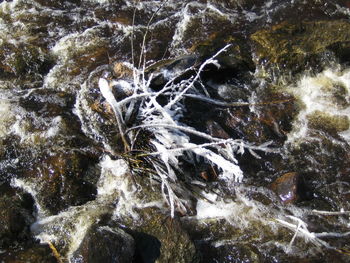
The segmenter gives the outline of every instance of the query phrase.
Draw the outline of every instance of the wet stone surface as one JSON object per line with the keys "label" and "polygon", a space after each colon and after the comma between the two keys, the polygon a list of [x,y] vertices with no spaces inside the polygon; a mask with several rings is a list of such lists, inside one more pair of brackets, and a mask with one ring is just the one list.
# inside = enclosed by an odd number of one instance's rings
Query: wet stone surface
{"label": "wet stone surface", "polygon": [[[102,213],[114,218],[107,224],[94,224],[83,237],[71,260],[78,262],[292,262],[348,262],[350,258],[343,251],[348,251],[348,236],[321,238],[336,248],[317,247],[299,234],[291,245],[295,230],[277,224],[279,218],[295,225],[289,214],[306,221],[310,232],[348,233],[348,215],[325,216],[312,213],[312,209],[336,211],[349,210],[350,190],[349,142],[342,136],[349,128],[349,119],[345,113],[335,115],[317,111],[307,115],[308,133],[297,142],[290,143],[298,113],[304,110],[298,98],[284,89],[306,74],[312,75],[337,62],[344,68],[349,65],[349,1],[314,0],[276,1],[232,0],[164,1],[163,7],[157,11],[161,1],[63,1],[2,1],[0,11],[0,90],[0,106],[10,105],[11,115],[1,114],[0,127],[0,262],[58,262],[49,246],[35,244],[28,227],[35,221],[49,218],[37,218],[34,199],[47,215],[58,215],[44,226],[42,232],[53,233],[62,227],[62,240],[55,240],[64,257],[75,230],[72,222],[89,219],[99,221]],[[127,153],[121,142],[113,110],[99,90],[98,81],[105,71],[110,71],[115,79],[132,82],[132,62],[143,68],[141,51],[145,35],[145,81],[153,74],[150,90],[159,91],[172,76],[191,68],[176,79],[175,84],[194,77],[201,63],[228,44],[232,45],[217,58],[218,65],[207,66],[194,86],[211,98],[226,103],[244,103],[226,107],[188,98],[184,100],[186,116],[180,116],[179,121],[219,139],[238,139],[257,145],[271,141],[276,153],[246,152],[235,156],[244,175],[242,194],[238,184],[219,177],[221,172],[215,165],[200,158],[180,159],[175,168],[186,171],[186,180],[180,176],[170,184],[177,186],[175,192],[185,197],[187,214],[179,209],[171,219],[168,205],[163,196],[169,193],[151,168],[148,152],[155,149],[150,143],[151,134],[141,134],[136,143],[140,152]],[[97,183],[102,169],[98,161],[107,154],[113,159],[126,158],[130,169],[140,171],[130,176],[137,189],[138,207],[129,212],[135,217],[124,217],[114,211],[124,196],[121,188],[104,200]],[[339,110],[345,110],[349,105],[347,85],[329,82],[322,91]],[[8,182],[19,182],[32,196],[10,186]],[[132,94],[115,91],[113,95],[119,100]],[[59,218],[76,209],[77,218]],[[137,125],[140,119],[130,118],[127,127]],[[190,135],[194,142],[203,143],[207,140]],[[208,200],[217,194],[215,201]],[[202,202],[208,202],[203,210]]]}
{"label": "wet stone surface", "polygon": [[282,202],[286,204],[290,203],[294,203],[299,200],[298,191],[298,184],[299,176],[298,174],[294,172],[290,172],[290,173],[283,174],[282,176],[278,178],[272,183],[271,188],[278,196],[281,200]]}
{"label": "wet stone surface", "polygon": [[8,263],[56,263],[58,262],[51,249],[50,249],[49,245],[47,245],[35,244],[27,248],[16,250],[17,249],[7,251],[6,253],[0,254],[0,258],[1,262]]}
{"label": "wet stone surface", "polygon": [[41,180],[37,184],[38,199],[41,205],[51,213],[56,214],[72,205],[80,205],[95,198],[96,194],[96,188],[89,180],[87,171],[93,167],[95,160],[81,154],[75,153],[62,153],[44,158],[36,165],[26,173],[25,177],[30,178],[35,181]]}
{"label": "wet stone surface", "polygon": [[30,240],[31,236],[29,228],[35,219],[35,212],[34,201],[30,195],[25,193],[19,189],[13,188],[5,183],[0,185],[0,249],[16,246],[20,242],[25,242]]}
{"label": "wet stone surface", "polygon": [[79,247],[74,253],[70,260],[74,262],[99,263],[99,262],[114,263],[127,263],[132,262],[135,253],[134,242],[133,238],[122,230],[117,228],[113,229],[105,226],[94,225],[89,229],[81,243]]}

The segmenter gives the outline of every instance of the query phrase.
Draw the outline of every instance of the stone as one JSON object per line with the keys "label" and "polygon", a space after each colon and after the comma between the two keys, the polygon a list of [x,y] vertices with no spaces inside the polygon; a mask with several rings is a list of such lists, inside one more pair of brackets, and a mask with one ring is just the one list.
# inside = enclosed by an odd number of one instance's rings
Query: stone
{"label": "stone", "polygon": [[327,131],[332,133],[333,132],[340,132],[348,130],[350,126],[350,122],[348,116],[344,115],[331,115],[325,112],[317,111],[316,111],[307,116],[309,123],[309,128],[310,128]]}
{"label": "stone", "polygon": [[78,249],[74,252],[70,262],[79,263],[98,263],[102,262],[107,263],[128,263],[133,261],[135,247],[133,238],[128,234],[122,230],[118,228],[111,228],[107,226],[93,225],[88,231],[81,243]]}
{"label": "stone", "polygon": [[29,228],[30,224],[34,222],[34,213],[35,209],[34,206],[34,202],[30,195],[24,193],[20,190],[12,187],[5,183],[0,185],[0,248],[4,248],[9,247],[15,243],[27,241],[31,237]]}
{"label": "stone", "polygon": [[239,245],[222,245],[216,248],[212,246],[205,247],[200,251],[203,251],[203,258],[201,262],[204,263],[216,262],[225,263],[244,263],[242,262],[258,263],[262,262],[261,259],[261,252],[253,245],[246,244],[248,245],[241,244],[243,245],[237,244]]}
{"label": "stone", "polygon": [[127,231],[132,235],[135,240],[136,252],[135,257],[141,261],[139,262],[155,262],[159,263],[172,262],[184,263],[191,262],[199,262],[199,257],[194,244],[185,230],[183,229],[179,220],[163,214],[156,208],[145,208],[139,211],[141,220],[142,221],[126,223]]}
{"label": "stone", "polygon": [[293,172],[289,172],[289,173],[284,174],[275,180],[271,185],[271,189],[276,193],[283,203],[287,204],[294,203],[299,200],[298,189],[298,181],[299,177],[298,173]]}
{"label": "stone", "polygon": [[324,52],[329,51],[335,51],[339,54],[348,49],[350,45],[350,23],[345,20],[335,20],[333,21],[321,20],[319,21],[306,21],[297,23],[283,22],[266,29],[259,30],[251,35],[251,39],[255,44],[255,51],[257,55],[257,63],[263,62],[266,65],[275,65],[282,69],[292,70],[292,72],[298,72],[312,65],[316,67],[321,63],[321,57]]}
{"label": "stone", "polygon": [[0,45],[0,75],[4,75],[9,74],[16,76],[16,77],[27,78],[32,75],[36,78],[35,73],[46,74],[52,66],[53,60],[45,49],[29,44],[20,44],[19,46],[9,43],[5,42]]}
{"label": "stone", "polygon": [[8,250],[4,253],[0,253],[0,262],[5,263],[60,263],[54,255],[52,251],[49,246],[50,245],[44,244],[33,244],[33,245],[27,248]]}
{"label": "stone", "polygon": [[131,68],[120,62],[116,62],[113,67],[113,71],[116,77],[125,79],[123,78],[131,79],[133,75],[133,70]]}
{"label": "stone", "polygon": [[88,201],[93,200],[97,194],[96,186],[89,182],[87,178],[89,166],[91,168],[97,160],[87,155],[71,152],[73,153],[60,153],[50,156],[43,157],[39,163],[33,165],[33,167],[26,172],[26,177],[28,176],[35,180],[40,179],[38,183],[37,197],[40,204],[42,206],[53,214],[56,214],[70,206],[81,205]]}

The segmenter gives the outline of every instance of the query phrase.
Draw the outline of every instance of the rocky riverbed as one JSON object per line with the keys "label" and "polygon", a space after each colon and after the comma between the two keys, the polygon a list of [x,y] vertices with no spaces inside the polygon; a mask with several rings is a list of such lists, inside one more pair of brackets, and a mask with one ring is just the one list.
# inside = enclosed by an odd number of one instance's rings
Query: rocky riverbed
{"label": "rocky riverbed", "polygon": [[0,2],[0,263],[44,262],[90,262],[141,262],[349,262],[350,137],[349,133],[350,95],[350,0],[300,0],[256,1],[252,0],[142,1],[75,0],[65,1],[15,0]]}

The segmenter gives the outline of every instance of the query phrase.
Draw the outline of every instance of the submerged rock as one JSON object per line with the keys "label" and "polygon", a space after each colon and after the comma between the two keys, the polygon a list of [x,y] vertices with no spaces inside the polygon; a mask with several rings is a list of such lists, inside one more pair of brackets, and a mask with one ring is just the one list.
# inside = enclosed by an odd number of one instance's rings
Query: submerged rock
{"label": "submerged rock", "polygon": [[311,66],[317,67],[322,60],[322,54],[327,51],[331,51],[335,50],[339,56],[349,48],[350,42],[350,23],[345,20],[324,21],[306,21],[298,23],[283,22],[266,29],[260,30],[251,35],[251,39],[255,42],[255,50],[259,61],[269,64],[277,65],[280,69],[287,69],[296,72],[307,68]]}
{"label": "submerged rock", "polygon": [[199,262],[198,254],[194,245],[187,233],[182,227],[178,219],[162,214],[157,208],[145,208],[140,211],[140,217],[141,221],[132,223],[137,225],[127,225],[128,229],[127,231],[132,235],[135,240],[137,262],[155,262],[159,263],[172,262],[184,263],[191,262]]}
{"label": "submerged rock", "polygon": [[311,114],[306,117],[308,117],[309,125],[310,128],[327,131],[332,133],[333,132],[340,132],[348,130],[350,126],[350,122],[348,116],[344,115],[331,115],[325,112],[317,111],[316,111]]}
{"label": "submerged rock", "polygon": [[20,242],[26,242],[31,237],[29,227],[34,221],[34,202],[30,195],[22,192],[21,190],[13,188],[6,184],[2,184],[0,187],[0,248],[4,248],[9,247]]}
{"label": "submerged rock", "polygon": [[53,59],[42,48],[31,45],[26,45],[22,44],[18,46],[5,42],[0,45],[0,73],[8,73],[16,75],[18,77],[24,77],[32,73],[39,73],[43,74],[48,72],[51,66]]}
{"label": "submerged rock", "polygon": [[263,262],[260,253],[257,248],[253,245],[224,245],[224,244],[217,247],[209,246],[203,249],[203,258],[201,262],[204,263],[218,262],[223,263],[242,263],[246,262],[253,263],[258,263]]}
{"label": "submerged rock", "polygon": [[80,205],[95,198],[97,192],[96,187],[88,181],[88,169],[93,167],[95,160],[86,155],[75,153],[60,153],[42,159],[40,164],[35,165],[27,172],[27,176],[30,176],[34,180],[41,179],[37,186],[37,197],[40,204],[42,206],[53,214],[55,214],[73,205]]}
{"label": "submerged rock", "polygon": [[3,263],[59,263],[53,252],[50,248],[49,245],[39,244],[35,244],[30,247],[22,249],[18,249],[10,250],[4,253],[5,254],[0,254],[0,261]]}
{"label": "submerged rock", "polygon": [[133,238],[122,230],[118,228],[111,229],[110,227],[98,225],[93,225],[88,231],[81,243],[78,249],[74,252],[70,262],[79,263],[98,263],[102,262],[107,263],[127,263],[132,262],[134,254],[134,242]]}

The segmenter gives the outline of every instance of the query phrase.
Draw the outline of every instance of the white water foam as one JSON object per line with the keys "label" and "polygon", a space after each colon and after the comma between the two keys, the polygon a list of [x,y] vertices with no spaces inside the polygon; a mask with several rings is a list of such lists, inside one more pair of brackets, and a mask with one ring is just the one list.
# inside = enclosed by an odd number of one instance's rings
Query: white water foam
{"label": "white water foam", "polygon": [[95,223],[97,223],[103,214],[111,213],[111,208],[115,206],[114,217],[124,216],[132,216],[135,220],[137,216],[132,212],[133,208],[142,204],[141,200],[135,199],[135,188],[132,184],[127,163],[121,159],[113,160],[108,156],[104,156],[100,162],[101,172],[100,178],[97,184],[98,187],[96,199],[80,206],[71,207],[66,210],[61,212],[57,215],[50,216],[40,207],[36,196],[36,192],[32,185],[22,180],[14,180],[13,185],[21,188],[29,193],[33,196],[39,211],[37,221],[31,226],[31,230],[36,237],[43,243],[51,242],[65,252],[67,259],[77,250],[90,227]]}
{"label": "white water foam", "polygon": [[[350,70],[342,70],[338,67],[326,70],[314,76],[305,76],[298,82],[296,86],[289,87],[286,89],[298,98],[302,104],[302,108],[293,124],[294,128],[288,135],[288,142],[297,143],[299,140],[307,137],[309,133],[309,116],[316,113],[323,113],[334,118],[342,118],[346,121],[349,121],[350,111]],[[350,143],[350,130],[339,133]],[[348,105],[340,105],[338,102],[339,96],[340,98],[344,102]]]}

